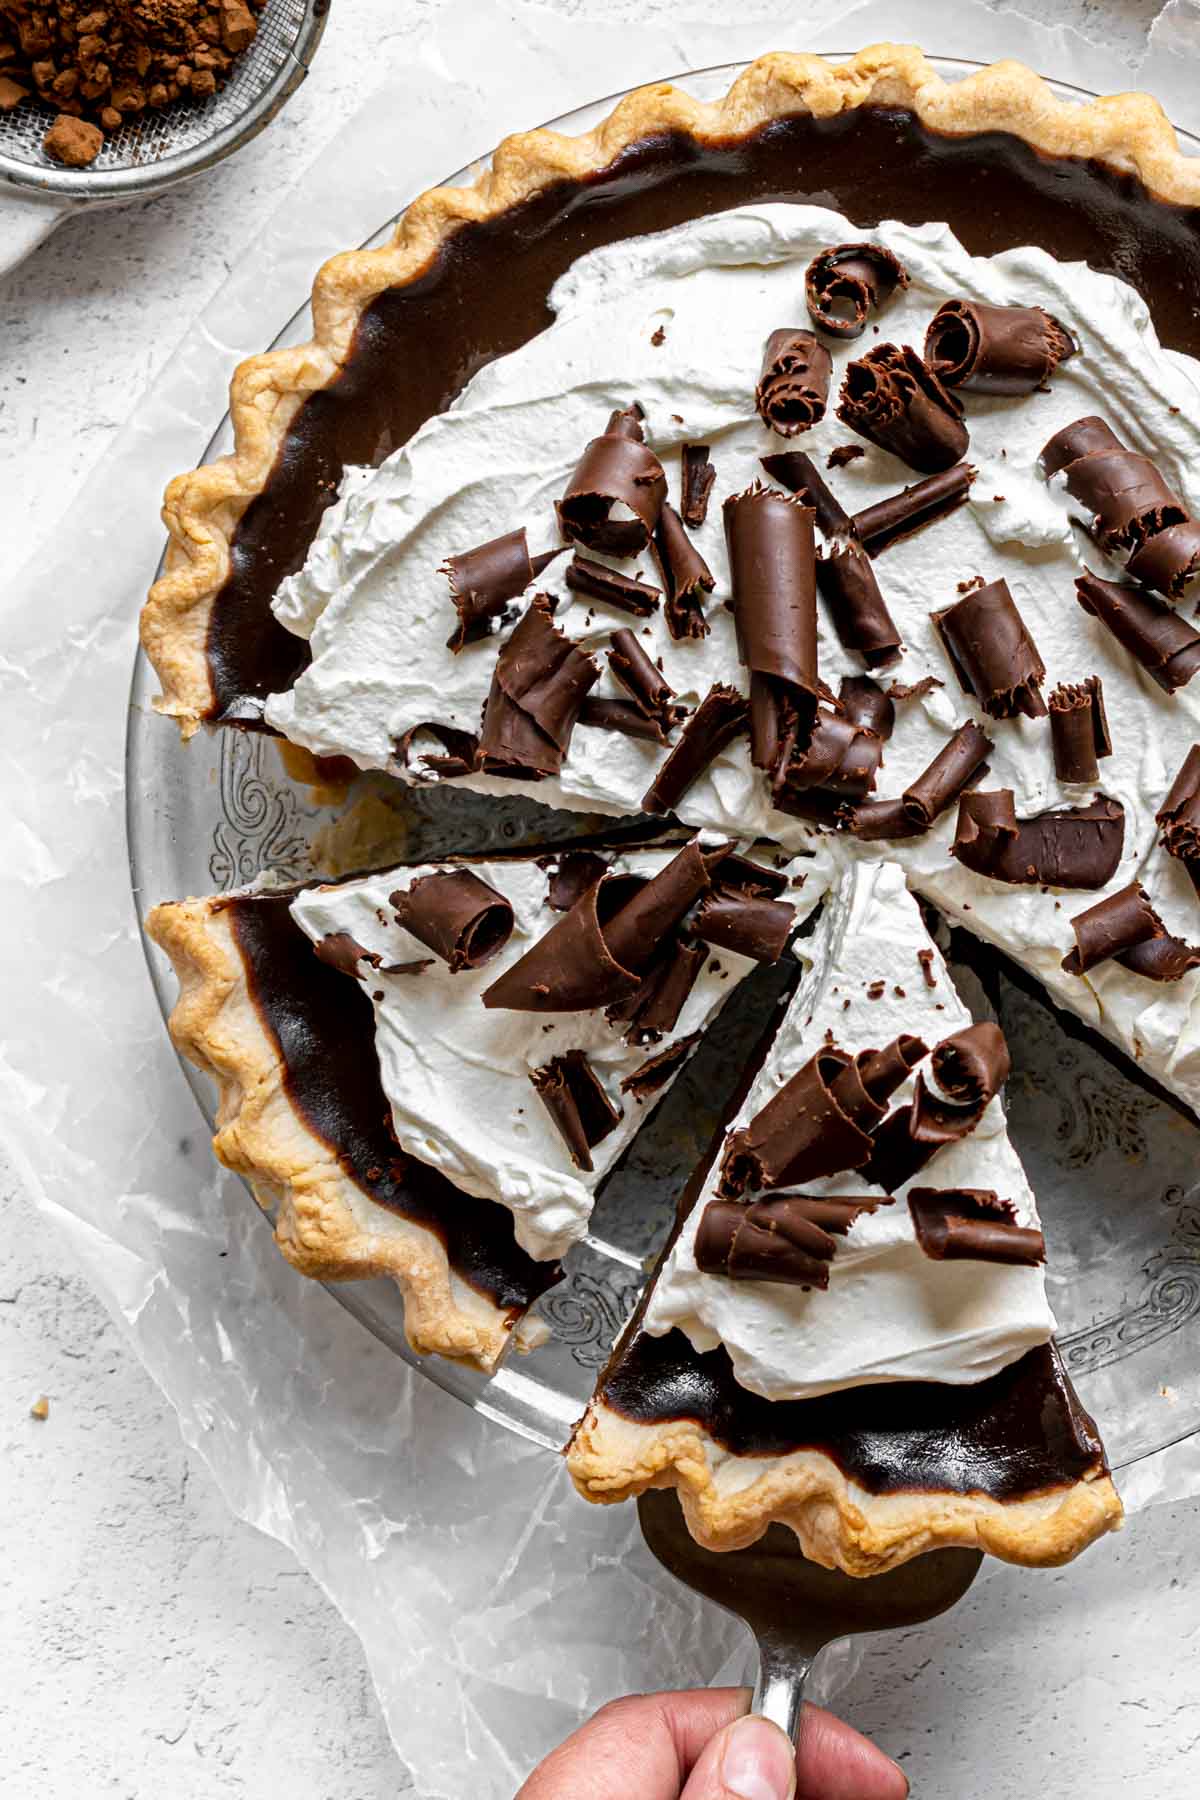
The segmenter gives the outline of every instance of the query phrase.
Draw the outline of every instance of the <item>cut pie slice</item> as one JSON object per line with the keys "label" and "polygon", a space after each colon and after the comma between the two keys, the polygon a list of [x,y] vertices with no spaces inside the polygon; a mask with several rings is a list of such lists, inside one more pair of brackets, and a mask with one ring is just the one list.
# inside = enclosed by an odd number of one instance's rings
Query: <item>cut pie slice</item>
{"label": "cut pie slice", "polygon": [[676,841],[448,861],[280,893],[265,891],[161,905],[149,916],[149,933],[171,956],[182,990],[170,1025],[177,1044],[221,1089],[216,1151],[276,1213],[276,1241],[299,1270],[326,1280],[390,1274],[403,1288],[412,1346],[493,1368],[515,1327],[520,1344],[537,1328],[519,1324],[527,1308],[560,1277],[559,1256],[585,1232],[596,1189],[670,1085],[729,994],[762,956],[777,953],[821,891],[791,888],[789,873],[729,853],[729,845]]}
{"label": "cut pie slice", "polygon": [[1094,1424],[1080,1406],[1052,1343],[1053,1321],[1044,1294],[1037,1209],[1004,1125],[998,1090],[1008,1063],[998,1028],[972,1022],[894,864],[845,869],[804,951],[808,967],[785,1013],[761,1044],[740,1101],[684,1195],[676,1234],[642,1306],[616,1350],[568,1452],[577,1488],[591,1501],[619,1501],[652,1486],[677,1486],[691,1530],[709,1548],[749,1544],[774,1520],[790,1524],[810,1558],[863,1576],[940,1545],[977,1545],[1006,1560],[1033,1565],[1063,1563],[1120,1521],[1121,1510]]}

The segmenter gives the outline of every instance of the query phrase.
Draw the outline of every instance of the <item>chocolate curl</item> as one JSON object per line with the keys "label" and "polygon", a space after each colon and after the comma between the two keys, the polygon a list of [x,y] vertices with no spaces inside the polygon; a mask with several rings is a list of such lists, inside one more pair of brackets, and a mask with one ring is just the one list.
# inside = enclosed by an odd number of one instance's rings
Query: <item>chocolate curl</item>
{"label": "chocolate curl", "polygon": [[836,1251],[835,1236],[845,1236],[860,1215],[875,1212],[877,1201],[836,1198],[818,1199],[799,1196],[756,1201],[749,1205],[725,1200],[710,1200],[701,1217],[694,1244],[696,1267],[703,1273],[745,1280],[761,1280],[824,1290],[828,1287],[829,1265]]}
{"label": "chocolate curl", "polygon": [[675,694],[659,668],[652,661],[633,632],[625,627],[612,632],[611,647],[606,656],[614,679],[629,693],[633,702],[647,718],[659,725],[663,740],[685,715],[686,709],[675,702]]}
{"label": "chocolate curl", "polygon": [[579,727],[609,730],[660,746],[667,746],[668,739],[661,720],[648,716],[635,702],[614,698],[589,698],[584,703],[578,721]]}
{"label": "chocolate curl", "polygon": [[810,331],[787,327],[771,332],[764,348],[761,376],[755,392],[756,409],[764,423],[786,439],[796,436],[821,421],[825,413],[833,362],[828,351]]}
{"label": "chocolate curl", "polygon": [[1110,582],[1088,572],[1076,578],[1076,597],[1083,610],[1099,620],[1168,695],[1186,685],[1200,668],[1200,634],[1184,622],[1170,607],[1139,588]]}
{"label": "chocolate curl", "polygon": [[872,732],[885,742],[891,737],[895,721],[895,709],[893,701],[875,681],[867,676],[843,676],[839,686],[838,701],[846,718],[852,723]]}
{"label": "chocolate curl", "polygon": [[864,842],[908,839],[923,835],[927,827],[907,811],[904,796],[862,802],[854,807],[848,821],[849,830],[853,836]]}
{"label": "chocolate curl", "polygon": [[660,599],[660,590],[648,584],[576,555],[565,571],[564,580],[568,589],[590,599],[595,599],[638,617],[648,617],[657,609]]}
{"label": "chocolate curl", "polygon": [[874,785],[882,758],[883,742],[876,733],[856,724],[846,715],[818,707],[806,748],[780,765],[778,787],[793,794],[816,788],[839,800],[862,800]]}
{"label": "chocolate curl", "polygon": [[833,1084],[852,1059],[832,1046],[811,1058],[748,1123],[728,1136],[722,1159],[718,1191],[723,1198],[738,1198],[746,1192],[795,1185],[863,1166],[871,1154],[872,1140],[834,1095]]}
{"label": "chocolate curl", "polygon": [[1117,959],[1126,969],[1147,979],[1162,983],[1174,982],[1194,968],[1200,967],[1200,949],[1164,932],[1163,936],[1150,939],[1120,954]]}
{"label": "chocolate curl", "polygon": [[866,1179],[892,1193],[906,1182],[946,1144],[964,1139],[976,1129],[988,1105],[1003,1085],[1011,1067],[1004,1035],[996,1025],[989,1022],[973,1025],[943,1041],[934,1051],[934,1066],[962,1072],[971,1071],[973,1099],[960,1105],[931,1091],[922,1074],[917,1074],[912,1100],[889,1115],[873,1134],[871,1155],[861,1171]]}
{"label": "chocolate curl", "polygon": [[972,790],[961,795],[955,838],[950,854],[971,871],[1013,885],[1036,885],[1074,889],[1097,889],[1107,884],[1120,864],[1124,840],[1124,810],[1121,803],[1099,794],[1088,805],[1049,810],[1024,820],[1015,816],[1012,790],[985,791]]}
{"label": "chocolate curl", "polygon": [[622,1114],[612,1103],[583,1051],[573,1050],[555,1057],[546,1065],[532,1072],[530,1078],[568,1149],[572,1162],[581,1171],[591,1173],[594,1167],[590,1151],[608,1136],[619,1122]]}
{"label": "chocolate curl", "polygon": [[813,461],[805,452],[789,451],[762,457],[759,461],[767,473],[814,510],[818,527],[827,538],[840,538],[854,536],[853,521],[829,488]]}
{"label": "chocolate curl", "polygon": [[993,748],[992,741],[974,721],[967,721],[947,742],[924,771],[911,783],[902,796],[904,813],[923,831],[963,793],[972,780],[979,778],[987,757]]}
{"label": "chocolate curl", "polygon": [[723,510],[740,659],[750,672],[750,716],[751,760],[755,767],[774,771],[790,735],[810,725],[818,692],[815,580],[814,513],[796,500],[757,484],[725,500]]}
{"label": "chocolate curl", "polygon": [[897,287],[908,288],[910,277],[893,253],[877,244],[856,242],[822,250],[809,265],[805,282],[806,306],[813,323],[828,334],[847,340],[859,337],[865,329],[872,311],[885,303]]}
{"label": "chocolate curl", "polygon": [[683,444],[681,458],[681,513],[684,524],[694,529],[702,526],[706,520],[709,500],[716,473],[710,462],[710,447],[705,444]]}
{"label": "chocolate curl", "polygon": [[605,858],[589,850],[566,850],[561,855],[539,864],[549,870],[546,904],[550,909],[559,912],[568,912],[586,891],[596,885],[607,874],[608,864]]}
{"label": "chocolate curl", "polygon": [[671,1081],[700,1041],[701,1032],[694,1032],[678,1040],[642,1063],[638,1068],[622,1079],[620,1086],[621,1092],[627,1094],[638,1104],[642,1104]]}
{"label": "chocolate curl", "polygon": [[574,906],[481,996],[485,1007],[537,1012],[576,1011],[611,1005],[635,994],[647,969],[665,949],[679,922],[710,882],[709,870],[725,852],[724,847],[705,851],[694,840],[684,846],[651,880],[610,874],[584,892]]}
{"label": "chocolate curl", "polygon": [[448,557],[438,572],[448,576],[452,599],[458,614],[458,626],[446,644],[456,654],[467,644],[489,636],[493,620],[502,615],[509,602],[517,599],[562,550],[555,549],[530,559],[526,531],[521,528],[468,551]]}
{"label": "chocolate curl", "polygon": [[859,1077],[865,1091],[875,1105],[882,1106],[908,1079],[914,1067],[929,1054],[928,1047],[920,1037],[905,1033],[898,1036],[882,1049],[863,1051],[855,1059]]}
{"label": "chocolate curl", "polygon": [[[648,544],[666,494],[666,478],[660,461],[643,441],[640,408],[630,408],[612,414],[603,435],[589,442],[556,508],[563,536],[592,550],[620,557],[638,555]],[[633,517],[612,516],[618,506]]]}
{"label": "chocolate curl", "polygon": [[909,1194],[908,1201],[917,1241],[924,1254],[934,1260],[975,1260],[1034,1268],[1045,1262],[1045,1242],[1041,1230],[1017,1226],[1013,1202],[999,1199],[993,1190],[915,1188]]}
{"label": "chocolate curl", "polygon": [[[1140,883],[1134,882],[1072,917],[1071,923],[1077,944],[1062,960],[1063,970],[1080,977],[1105,960],[1114,959],[1153,980],[1176,980],[1186,971],[1188,947],[1170,936]],[[1154,973],[1160,967],[1171,969],[1172,973]],[[1162,944],[1163,950],[1150,948]]]}
{"label": "chocolate curl", "polygon": [[899,659],[904,643],[885,602],[868,553],[856,539],[849,538],[831,545],[816,562],[816,581],[829,612],[841,646],[860,655],[868,668],[885,667]]}
{"label": "chocolate curl", "polygon": [[1010,1071],[1010,1058],[1003,1034],[998,1026],[987,1021],[970,1026],[944,1040],[933,1050],[931,1069],[935,1082],[945,1097],[960,1106],[982,1108],[1004,1083]]}
{"label": "chocolate curl", "polygon": [[977,472],[972,465],[957,462],[953,467],[925,478],[853,515],[852,522],[855,534],[872,557],[893,545],[954,512],[967,500]]}
{"label": "chocolate curl", "polygon": [[1050,438],[1039,459],[1047,479],[1062,472],[1068,494],[1084,509],[1084,525],[1109,556],[1125,553],[1127,570],[1136,579],[1172,599],[1178,599],[1200,566],[1200,528],[1151,459],[1126,448],[1100,418],[1090,417],[1075,422]]}
{"label": "chocolate curl", "polygon": [[359,962],[365,962],[378,971],[383,960],[379,954],[367,950],[348,931],[329,932],[312,944],[317,958],[339,972],[357,978],[359,974]]}
{"label": "chocolate curl", "polygon": [[761,963],[775,962],[782,956],[795,921],[795,907],[783,900],[749,896],[742,892],[718,890],[705,896],[694,917],[693,930],[708,944],[730,950]]}
{"label": "chocolate curl", "polygon": [[478,969],[502,951],[511,936],[515,917],[510,901],[468,869],[432,873],[418,877],[407,890],[398,889],[389,896],[397,924],[409,932],[447,964],[451,973]]}
{"label": "chocolate curl", "polygon": [[1040,307],[1000,306],[953,298],[942,305],[929,325],[924,346],[925,360],[947,386],[986,394],[1006,396],[1024,395],[1047,387],[1054,370],[1077,352],[1076,342],[1056,318]]}
{"label": "chocolate curl", "polygon": [[703,638],[711,629],[704,617],[702,595],[712,591],[716,581],[702,556],[688,537],[679,516],[669,504],[664,503],[655,529],[654,549],[666,592],[664,615],[672,638],[677,640]]}
{"label": "chocolate curl", "polygon": [[1168,854],[1184,862],[1195,889],[1200,895],[1200,745],[1193,745],[1189,750],[1155,819],[1161,831],[1160,842]]}
{"label": "chocolate curl", "polygon": [[[477,767],[479,742],[473,734],[432,722],[425,722],[411,727],[396,740],[394,753],[397,763],[416,782],[453,778],[471,773]],[[414,741],[420,733],[428,733],[442,745],[443,754],[439,756],[426,752],[413,759],[412,754]]]}
{"label": "chocolate curl", "polygon": [[1055,770],[1059,780],[1069,784],[1095,783],[1099,778],[1098,760],[1112,754],[1100,677],[1092,675],[1079,684],[1061,684],[1052,691],[1048,700]]}
{"label": "chocolate curl", "polygon": [[641,801],[641,810],[658,815],[670,813],[695,781],[745,726],[749,710],[747,700],[732,687],[716,683],[684,725],[678,741]]}
{"label": "chocolate curl", "polygon": [[755,898],[778,899],[788,887],[788,878],[780,869],[767,867],[731,850],[723,857],[711,875],[714,889]]}
{"label": "chocolate curl", "polygon": [[485,708],[480,739],[479,765],[484,772],[506,777],[539,779],[559,772],[585,696],[601,672],[593,658],[565,636],[552,624],[550,599],[537,594],[499,654]]}
{"label": "chocolate curl", "polygon": [[706,947],[679,933],[630,996],[605,1010],[609,1024],[627,1026],[622,1035],[626,1042],[638,1045],[656,1042],[673,1030],[709,954]]}
{"label": "chocolate curl", "polygon": [[924,474],[937,473],[960,461],[970,442],[959,402],[910,346],[878,345],[864,357],[847,365],[837,415],[846,425]]}
{"label": "chocolate curl", "polygon": [[973,695],[987,714],[994,718],[1010,718],[1022,713],[1031,718],[1044,716],[1047,710],[1039,688],[1045,677],[1045,666],[1005,583],[1002,579],[974,589],[948,609],[930,614],[965,693]]}

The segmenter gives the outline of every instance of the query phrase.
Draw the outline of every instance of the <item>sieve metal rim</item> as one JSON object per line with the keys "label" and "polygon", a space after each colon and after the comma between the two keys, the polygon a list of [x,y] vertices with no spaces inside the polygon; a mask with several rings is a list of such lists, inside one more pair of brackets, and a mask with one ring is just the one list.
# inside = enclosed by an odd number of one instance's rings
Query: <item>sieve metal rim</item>
{"label": "sieve metal rim", "polygon": [[66,202],[74,206],[147,198],[213,167],[261,132],[304,81],[325,28],[333,0],[305,0],[303,15],[294,40],[273,77],[239,116],[198,143],[138,166],[115,169],[74,169],[30,163],[0,151],[0,194],[7,187],[50,202]]}

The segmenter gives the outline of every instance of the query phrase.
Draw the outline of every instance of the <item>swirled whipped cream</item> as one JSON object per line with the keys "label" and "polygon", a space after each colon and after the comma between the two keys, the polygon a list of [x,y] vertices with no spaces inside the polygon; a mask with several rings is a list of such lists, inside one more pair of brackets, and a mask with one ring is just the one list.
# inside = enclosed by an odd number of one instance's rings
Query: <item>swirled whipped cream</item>
{"label": "swirled whipped cream", "polygon": [[[700,1352],[725,1344],[739,1384],[770,1399],[803,1398],[850,1386],[898,1380],[968,1383],[984,1379],[1051,1336],[1054,1328],[1041,1269],[976,1262],[932,1262],[918,1246],[905,1196],[911,1186],[964,1187],[993,1191],[1014,1204],[1018,1224],[1037,1225],[1036,1203],[1005,1127],[1002,1101],[995,1098],[972,1134],[941,1149],[911,1181],[897,1188],[894,1202],[858,1219],[838,1244],[826,1291],[702,1274],[695,1264],[694,1241],[702,1210],[715,1193],[718,1170],[715,1166],[660,1273],[643,1322],[654,1336],[680,1326]],[[836,872],[817,927],[796,947],[807,967],[765,1060],[730,1130],[751,1120],[829,1038],[848,1053],[882,1046],[904,1031],[921,1036],[929,1047],[972,1022],[895,863],[856,863]],[[805,1194],[882,1197],[882,1190],[850,1171],[804,1185]],[[912,1079],[893,1096],[891,1107],[912,1096]]]}
{"label": "swirled whipped cream", "polygon": [[[531,342],[479,372],[450,411],[431,420],[369,479],[355,477],[303,570],[280,587],[276,615],[311,641],[313,661],[291,689],[268,702],[268,720],[296,742],[397,772],[396,741],[428,719],[475,732],[497,654],[493,638],[452,655],[445,645],[455,622],[442,560],[523,525],[534,554],[556,542],[554,505],[581,451],[613,408],[638,399],[676,499],[682,443],[708,442],[718,476],[707,523],[694,535],[716,578],[707,639],[674,643],[657,615],[638,631],[683,701],[695,704],[716,680],[747,687],[734,638],[720,500],[760,476],[759,458],[784,446],[755,416],[753,397],[765,337],[780,324],[804,325],[803,271],[818,249],[864,236],[842,216],[814,206],[744,206],[587,254],[558,281],[550,298],[555,321]],[[1200,972],[1158,986],[1107,962],[1080,979],[1062,973],[1073,913],[1137,878],[1173,933],[1198,937],[1195,899],[1182,867],[1156,847],[1153,815],[1200,727],[1200,679],[1168,698],[1073,597],[1080,567],[1116,574],[1069,518],[1062,496],[1040,479],[1036,454],[1056,429],[1098,411],[1130,446],[1148,452],[1195,511],[1200,509],[1200,385],[1194,362],[1160,347],[1142,299],[1125,283],[1028,247],[989,258],[970,257],[945,225],[886,222],[869,235],[896,253],[913,279],[878,315],[878,333],[834,350],[834,395],[847,360],[884,339],[921,346],[931,314],[948,297],[1047,307],[1077,337],[1081,352],[1058,370],[1049,391],[1014,400],[963,394],[977,475],[968,506],[879,555],[876,574],[907,651],[883,679],[913,684],[930,675],[944,685],[900,704],[875,793],[898,795],[966,718],[978,719],[995,743],[988,786],[1012,788],[1018,815],[1091,797],[1055,779],[1047,720],[988,721],[960,688],[929,618],[974,577],[1004,578],[1047,667],[1046,688],[1100,674],[1115,744],[1098,785],[1125,807],[1125,854],[1107,889],[1082,895],[1009,886],[960,868],[950,859],[954,808],[921,839],[852,847],[852,854],[900,861],[911,885],[1027,967],[1061,1003],[1095,1026],[1193,1107],[1200,1108]],[[634,812],[666,752],[616,733],[576,727],[560,778],[528,787],[543,802],[594,811]],[[744,741],[736,740],[680,802],[680,816],[701,827],[768,834],[796,848],[812,838],[809,829],[773,811]],[[910,468],[870,444],[862,457],[828,477],[848,511],[857,511],[914,479]],[[566,593],[554,564],[541,581],[562,596],[555,622],[597,652],[628,616]],[[830,687],[862,666],[839,645],[820,602],[820,672]],[[799,442],[821,467],[830,449],[854,437],[831,412]],[[514,783],[473,775],[463,785],[505,793]],[[658,580],[647,560],[621,567]],[[606,669],[595,695],[616,693]]]}
{"label": "swirled whipped cream", "polygon": [[[292,902],[291,914],[313,942],[342,931],[383,962],[380,969],[360,959],[355,975],[374,1005],[376,1051],[398,1141],[405,1151],[437,1168],[468,1193],[498,1201],[512,1211],[517,1242],[534,1257],[553,1260],[584,1235],[597,1188],[672,1083],[668,1080],[642,1101],[621,1090],[621,1082],[653,1056],[705,1029],[754,963],[734,952],[712,948],[671,1032],[650,1046],[628,1045],[601,1010],[547,1014],[484,1008],[480,995],[563,916],[547,905],[547,872],[532,858],[473,862],[471,871],[512,903],[515,926],[504,950],[480,967],[455,973],[396,921],[388,896],[425,875],[459,865],[429,864],[306,889]],[[593,1171],[578,1171],[530,1077],[532,1072],[571,1050],[581,1050],[622,1118],[592,1151]],[[611,873],[652,876],[671,858],[675,848],[628,851],[610,861]],[[799,923],[821,898],[819,882],[789,891]],[[388,965],[425,964],[416,972],[388,973]]]}

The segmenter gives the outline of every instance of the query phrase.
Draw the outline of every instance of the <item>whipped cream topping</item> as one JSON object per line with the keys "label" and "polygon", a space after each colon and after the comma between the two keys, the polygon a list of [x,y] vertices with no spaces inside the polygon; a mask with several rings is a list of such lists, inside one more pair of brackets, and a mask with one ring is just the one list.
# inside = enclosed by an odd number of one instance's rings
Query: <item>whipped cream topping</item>
{"label": "whipped cream topping", "polygon": [[[989,1190],[1014,1203],[1019,1225],[1038,1224],[1035,1200],[1006,1130],[1002,1102],[995,1098],[972,1134],[941,1149],[909,1183],[897,1188],[894,1203],[862,1217],[838,1240],[827,1291],[703,1274],[695,1266],[694,1241],[702,1210],[716,1192],[719,1158],[664,1265],[643,1321],[654,1336],[680,1326],[700,1352],[725,1344],[739,1384],[770,1399],[803,1398],[850,1386],[898,1380],[968,1383],[983,1380],[1053,1334],[1042,1269],[970,1262],[933,1262],[918,1248],[905,1196],[911,1186],[964,1187]],[[823,912],[813,932],[795,947],[806,969],[760,1072],[730,1129],[750,1121],[829,1038],[848,1053],[881,1047],[903,1031],[920,1035],[929,1047],[972,1022],[895,863],[847,863],[837,854]],[[804,1193],[882,1198],[882,1190],[850,1171],[804,1185]],[[932,952],[929,987],[917,952]],[[891,1107],[912,1096],[911,1080],[892,1097]]]}
{"label": "whipped cream topping", "polygon": [[[297,743],[398,773],[393,746],[406,729],[430,719],[476,731],[496,656],[490,639],[453,656],[444,646],[454,621],[442,559],[523,524],[534,554],[556,541],[553,506],[581,450],[613,408],[637,397],[677,499],[681,444],[709,442],[718,478],[707,522],[694,536],[716,577],[707,639],[673,643],[658,615],[638,631],[682,699],[694,705],[716,680],[747,686],[735,646],[720,499],[760,476],[759,457],[784,446],[754,415],[753,396],[765,336],[782,323],[804,324],[803,271],[817,249],[865,235],[830,210],[777,204],[741,208],[591,252],[561,278],[550,297],[556,321],[526,346],[479,372],[450,411],[432,419],[370,478],[354,473],[302,571],[282,584],[275,610],[288,627],[311,637],[314,660],[292,689],[268,702],[268,719]],[[883,678],[911,684],[930,674],[945,685],[900,705],[875,793],[897,795],[967,717],[979,719],[995,742],[988,785],[1012,787],[1018,815],[1091,797],[1055,779],[1047,720],[988,721],[960,688],[928,617],[973,577],[1004,577],[1048,669],[1045,687],[1100,674],[1115,743],[1099,785],[1126,808],[1125,854],[1106,892],[1140,879],[1171,932],[1196,936],[1196,902],[1182,867],[1156,848],[1153,814],[1190,744],[1200,738],[1200,679],[1169,698],[1074,600],[1074,578],[1083,565],[1114,575],[1035,467],[1039,448],[1063,424],[1098,411],[1130,446],[1148,452],[1195,510],[1200,504],[1200,385],[1193,361],[1160,347],[1141,298],[1126,284],[1027,247],[987,259],[970,257],[945,226],[886,223],[869,235],[899,255],[913,279],[878,315],[878,333],[834,349],[834,394],[846,362],[877,340],[922,344],[927,321],[946,297],[1046,306],[1077,337],[1082,351],[1056,372],[1050,391],[1015,400],[964,395],[977,478],[967,507],[880,555],[876,572],[907,652]],[[1079,980],[1058,966],[1074,942],[1069,917],[1099,897],[1011,887],[959,868],[949,856],[954,809],[922,839],[854,847],[855,855],[900,860],[912,885],[1029,968],[1061,1003],[1098,1028],[1192,1106],[1200,1107],[1200,971],[1158,986],[1107,963]],[[666,752],[608,731],[576,728],[560,779],[528,786],[543,802],[610,813],[634,812]],[[687,822],[716,829],[768,833],[792,848],[812,840],[810,829],[774,811],[739,739],[688,792],[678,810]],[[912,481],[912,470],[870,444],[862,457],[828,478],[850,512]],[[566,593],[553,565],[541,582],[562,595],[556,623],[595,652],[628,617]],[[819,666],[829,685],[861,665],[839,646],[821,604]],[[829,449],[854,437],[831,414],[799,441],[821,466]],[[475,775],[462,784],[499,794],[523,785]],[[616,694],[607,670],[593,693]],[[636,572],[658,580],[647,557]]]}
{"label": "whipped cream topping", "polygon": [[[531,859],[471,862],[472,872],[512,902],[515,927],[504,949],[479,969],[454,973],[396,921],[388,896],[424,875],[458,865],[441,863],[386,871],[355,880],[305,889],[291,905],[292,916],[313,941],[341,931],[388,964],[432,959],[419,973],[389,974],[359,960],[357,978],[374,1005],[376,1050],[398,1140],[408,1153],[441,1170],[466,1192],[498,1201],[512,1211],[518,1243],[537,1259],[555,1259],[585,1233],[597,1187],[671,1085],[669,1081],[642,1102],[620,1091],[621,1080],[672,1044],[706,1028],[754,963],[730,951],[712,949],[672,1031],[650,1046],[627,1045],[601,1010],[546,1015],[483,1007],[480,995],[563,916],[547,906],[547,872]],[[570,1050],[582,1050],[622,1119],[592,1151],[593,1172],[576,1170],[549,1112],[530,1082],[530,1073]],[[631,851],[611,860],[610,871],[651,877],[675,854],[667,848]],[[802,921],[820,898],[820,885],[788,892]]]}

